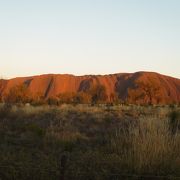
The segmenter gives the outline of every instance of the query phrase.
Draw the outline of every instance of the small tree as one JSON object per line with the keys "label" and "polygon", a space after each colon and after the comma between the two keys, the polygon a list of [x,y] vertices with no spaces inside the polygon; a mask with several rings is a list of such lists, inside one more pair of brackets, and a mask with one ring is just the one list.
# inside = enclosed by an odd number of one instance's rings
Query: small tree
{"label": "small tree", "polygon": [[110,96],[110,103],[117,104],[121,104],[122,102],[118,94],[119,93],[113,93],[115,94],[111,93]]}
{"label": "small tree", "polygon": [[90,104],[91,102],[91,95],[85,92],[79,92],[76,97],[76,102],[79,103],[86,104]]}
{"label": "small tree", "polygon": [[108,99],[107,98],[106,90],[105,86],[101,85],[96,85],[92,87],[91,87],[88,92],[89,95],[90,93],[91,97],[91,102],[94,104],[104,102]]}
{"label": "small tree", "polygon": [[145,102],[149,104],[149,105],[153,104],[153,98],[155,98],[157,102],[159,101],[158,94],[159,88],[156,84],[150,83],[146,82],[148,83],[142,82],[136,82],[137,84],[136,83],[136,88],[132,89],[128,89],[128,101],[130,102],[141,103],[145,103]]}

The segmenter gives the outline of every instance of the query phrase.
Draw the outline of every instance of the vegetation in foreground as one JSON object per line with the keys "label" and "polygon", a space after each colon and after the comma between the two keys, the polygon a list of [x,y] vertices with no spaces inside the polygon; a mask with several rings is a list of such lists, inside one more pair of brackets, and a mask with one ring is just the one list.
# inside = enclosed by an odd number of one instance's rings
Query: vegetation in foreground
{"label": "vegetation in foreground", "polygon": [[34,106],[1,105],[0,110],[0,179],[5,180],[13,179],[24,180],[32,179],[43,180],[54,180],[59,179],[76,180],[95,180],[136,179],[140,177],[146,179],[155,179],[155,177],[174,179],[180,176],[180,111],[179,107],[127,106],[93,106],[79,105],[75,106],[67,105],[62,105],[58,107],[46,106],[32,107]]}

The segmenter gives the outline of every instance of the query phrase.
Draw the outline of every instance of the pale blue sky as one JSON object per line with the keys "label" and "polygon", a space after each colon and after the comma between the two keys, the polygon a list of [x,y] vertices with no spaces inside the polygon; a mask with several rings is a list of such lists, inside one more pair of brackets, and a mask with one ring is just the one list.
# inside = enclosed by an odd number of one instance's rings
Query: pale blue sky
{"label": "pale blue sky", "polygon": [[47,73],[68,73],[77,75],[88,74],[104,74],[121,72],[150,71],[154,71],[180,78],[180,0],[0,0],[0,76],[7,78],[18,76],[23,76]]}

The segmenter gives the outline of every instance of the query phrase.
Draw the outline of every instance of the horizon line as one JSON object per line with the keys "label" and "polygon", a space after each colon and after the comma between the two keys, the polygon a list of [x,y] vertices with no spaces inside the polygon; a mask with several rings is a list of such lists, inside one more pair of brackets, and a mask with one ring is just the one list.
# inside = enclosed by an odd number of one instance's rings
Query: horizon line
{"label": "horizon line", "polygon": [[32,75],[22,76],[18,76],[6,78],[1,77],[0,80],[9,80],[19,78],[26,78],[42,76],[53,75],[67,75],[76,77],[89,76],[106,76],[111,75],[126,74],[144,73],[152,73],[161,75],[166,76],[172,77],[173,78],[180,79],[180,78],[170,75],[161,73],[154,71],[145,71],[141,70],[143,71],[127,72],[112,73],[98,74],[93,74],[95,73],[90,74],[86,74],[78,75],[71,73],[45,73]]}

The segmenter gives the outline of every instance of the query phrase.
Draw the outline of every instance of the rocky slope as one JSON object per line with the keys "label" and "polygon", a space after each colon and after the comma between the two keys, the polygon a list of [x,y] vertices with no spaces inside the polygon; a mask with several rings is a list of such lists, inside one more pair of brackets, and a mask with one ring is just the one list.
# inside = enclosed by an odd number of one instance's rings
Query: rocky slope
{"label": "rocky slope", "polygon": [[31,93],[34,98],[36,95],[40,94],[46,99],[50,97],[55,97],[60,94],[67,93],[76,93],[85,91],[92,86],[101,85],[105,86],[107,97],[107,102],[111,102],[114,101],[114,97],[119,97],[120,100],[138,104],[150,104],[148,103],[157,104],[161,104],[180,103],[180,79],[174,78],[156,73],[152,72],[138,72],[134,73],[123,73],[107,75],[93,75],[81,76],[52,74],[36,76],[28,77],[22,77],[6,80],[0,80],[0,97],[4,97],[9,91],[13,86],[24,84],[28,89]]}

